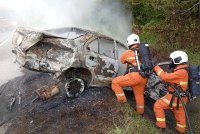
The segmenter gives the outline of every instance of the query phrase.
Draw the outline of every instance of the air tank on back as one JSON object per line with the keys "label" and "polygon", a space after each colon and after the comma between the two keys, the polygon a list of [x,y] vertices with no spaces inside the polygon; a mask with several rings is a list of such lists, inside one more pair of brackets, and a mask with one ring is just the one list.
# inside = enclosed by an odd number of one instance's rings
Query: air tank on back
{"label": "air tank on back", "polygon": [[153,66],[152,59],[150,51],[149,44],[147,43],[142,43],[141,42],[139,51],[140,59],[142,64],[141,65],[141,69],[144,73],[147,78],[152,72]]}

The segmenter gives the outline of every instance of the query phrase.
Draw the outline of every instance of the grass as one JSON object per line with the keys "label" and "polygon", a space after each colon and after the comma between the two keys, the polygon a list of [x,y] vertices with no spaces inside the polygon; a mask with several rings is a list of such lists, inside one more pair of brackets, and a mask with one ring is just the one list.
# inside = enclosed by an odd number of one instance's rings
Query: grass
{"label": "grass", "polygon": [[[189,64],[195,64],[200,65],[200,45],[198,44],[187,43],[189,44],[188,46],[180,44],[182,43],[177,41],[177,42],[172,43],[164,42],[162,39],[162,35],[159,39],[153,31],[146,30],[142,29],[145,30],[141,33],[140,37],[142,41],[146,41],[150,44],[151,48],[152,53],[153,51],[153,56],[158,57],[162,60],[168,58],[170,53],[176,50],[181,50],[185,51],[188,55],[189,59]],[[115,125],[115,127],[108,133],[111,134],[160,134],[161,132],[159,129],[155,128],[154,124],[151,122],[145,119],[134,111],[134,109],[128,104],[124,104],[126,105],[121,105],[121,110],[125,113],[124,120],[125,123],[122,125]],[[199,132],[198,126],[198,122],[197,124],[194,116],[191,118],[192,124],[197,132]],[[165,130],[168,131],[165,133],[174,133],[169,129]],[[191,114],[194,115],[198,115],[198,113],[194,113],[196,114]],[[200,116],[196,116],[197,118]]]}
{"label": "grass", "polygon": [[[179,6],[173,5],[178,3],[167,2],[169,3],[164,2],[162,10],[158,10],[156,3],[152,8],[152,5],[145,1],[140,2],[135,0],[122,0],[126,3],[128,3],[133,14],[134,22],[132,26],[132,31],[139,34],[142,42],[149,42],[152,54],[152,55],[156,60],[161,61],[168,59],[170,53],[174,51],[179,50],[185,51],[188,55],[189,59],[189,64],[195,64],[200,65],[200,57],[199,30],[199,22],[198,18],[188,17],[191,19],[187,19],[178,15],[171,14],[171,8],[175,7],[179,10]],[[108,133],[111,134],[158,134],[162,132],[154,127],[152,123],[136,113],[128,104],[124,104],[126,105],[121,105],[121,109],[125,112],[124,121],[124,125],[117,125]],[[168,133],[174,133],[167,129]],[[166,7],[166,14],[162,14],[165,10]],[[197,126],[198,126],[198,123],[192,123]],[[195,117],[191,119],[195,121]],[[132,4],[136,2],[138,4]]]}
{"label": "grass", "polygon": [[200,98],[198,97],[197,99],[190,103],[189,102],[187,109],[188,107],[188,112],[190,120],[191,125],[193,130],[196,134],[200,133],[200,129],[199,125],[200,121],[200,112],[199,114],[200,106],[199,108],[200,102]]}
{"label": "grass", "polygon": [[162,36],[157,36],[155,32],[149,30],[144,27],[143,26],[143,31],[140,36],[141,40],[144,41],[148,42],[150,45],[151,51],[154,57],[156,57],[162,59],[166,59],[168,58],[170,53],[174,51],[179,50],[185,51],[188,55],[189,59],[189,64],[195,64],[200,65],[200,45],[198,43],[200,42],[198,42],[195,44],[194,45],[191,41],[191,45],[189,42],[188,45],[184,45],[177,41],[172,43],[166,42],[162,39]]}
{"label": "grass", "polygon": [[121,108],[124,113],[125,113],[125,118],[124,116],[125,123],[122,125],[121,126],[115,125],[115,129],[114,127],[109,133],[110,134],[142,134],[159,134],[162,132],[159,129],[155,128],[155,126],[149,121],[145,119],[134,110],[130,105],[126,103],[126,104],[121,105]]}
{"label": "grass", "polygon": [[189,63],[192,64],[196,64],[200,65],[200,51],[199,53],[200,49],[200,46],[198,45],[195,46],[197,47],[191,47],[186,50],[187,53],[189,57]]}

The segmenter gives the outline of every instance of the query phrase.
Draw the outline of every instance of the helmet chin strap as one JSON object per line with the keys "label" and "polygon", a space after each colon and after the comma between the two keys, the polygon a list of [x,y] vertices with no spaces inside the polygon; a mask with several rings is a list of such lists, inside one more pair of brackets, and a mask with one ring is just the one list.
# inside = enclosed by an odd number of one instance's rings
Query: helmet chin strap
{"label": "helmet chin strap", "polygon": [[174,69],[176,67],[176,63],[175,65],[172,59],[171,59],[169,64],[169,68],[172,69]]}
{"label": "helmet chin strap", "polygon": [[138,48],[140,46],[137,44],[132,44],[134,45],[130,45],[129,48],[130,49],[134,48]]}

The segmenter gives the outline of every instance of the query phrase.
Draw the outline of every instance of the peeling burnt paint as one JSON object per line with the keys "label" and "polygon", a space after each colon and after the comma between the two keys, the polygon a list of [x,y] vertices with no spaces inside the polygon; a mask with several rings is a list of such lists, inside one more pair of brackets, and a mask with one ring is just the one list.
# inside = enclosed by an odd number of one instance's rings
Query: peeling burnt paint
{"label": "peeling burnt paint", "polygon": [[115,61],[117,60],[112,59],[108,59],[108,58],[104,56],[100,56],[99,61],[98,59],[99,66],[96,68],[97,72],[101,72],[100,74],[104,75],[102,76],[111,77],[115,77],[116,75],[117,69],[118,71],[118,66],[116,62]]}
{"label": "peeling burnt paint", "polygon": [[[85,71],[91,73],[86,73],[89,78],[81,78],[85,81],[92,86],[108,85],[111,81],[112,77],[114,77],[118,74],[119,64],[118,59],[109,57],[105,55],[100,54],[88,49],[88,45],[93,41],[102,38],[106,40],[111,40],[115,44],[116,40],[102,34],[95,32],[78,28],[73,27],[69,28],[62,28],[50,30],[42,31],[35,30],[27,28],[19,27],[15,32],[13,36],[13,43],[18,63],[22,66],[28,69],[37,71],[50,73],[54,74],[57,78],[63,76],[67,79],[71,77],[77,77],[86,76],[81,74]],[[115,54],[119,48],[114,47],[115,45],[112,46]],[[75,68],[76,72],[70,74],[68,70],[74,71]],[[126,47],[122,45],[123,49],[126,49]]]}

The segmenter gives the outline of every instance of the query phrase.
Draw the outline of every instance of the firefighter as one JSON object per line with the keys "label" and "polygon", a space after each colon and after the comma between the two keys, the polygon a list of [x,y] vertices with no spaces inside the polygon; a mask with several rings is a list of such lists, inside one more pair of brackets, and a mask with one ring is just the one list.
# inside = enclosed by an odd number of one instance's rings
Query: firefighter
{"label": "firefighter", "polygon": [[122,54],[121,59],[122,64],[126,64],[127,63],[131,64],[131,67],[127,69],[129,70],[127,74],[120,76],[117,77],[112,80],[112,89],[114,92],[117,98],[118,102],[125,103],[127,100],[123,90],[123,86],[124,87],[130,86],[132,89],[135,96],[136,104],[136,110],[139,114],[143,114],[144,112],[144,92],[145,86],[147,82],[147,78],[143,78],[138,71],[137,66],[136,60],[135,53],[132,49],[134,49],[138,50],[139,48],[140,41],[139,36],[135,34],[131,34],[127,39],[127,45],[129,49],[130,50],[127,50]]}
{"label": "firefighter", "polygon": [[[180,133],[184,133],[186,128],[186,119],[184,109],[177,95],[175,95],[175,92],[173,88],[169,86],[168,89],[168,93],[164,96],[156,101],[154,105],[154,110],[156,118],[156,126],[163,129],[163,131],[166,127],[165,115],[164,110],[167,109],[171,109],[173,112],[175,117],[176,123],[176,130]],[[156,66],[155,65],[154,70],[159,77],[164,81],[167,82],[172,85],[181,87],[182,92],[186,91],[188,87],[188,74],[187,70],[188,66],[187,64],[188,60],[188,56],[185,52],[181,51],[175,51],[170,54],[170,62],[169,66],[172,70],[173,68],[173,72],[169,73],[166,72],[158,66]],[[183,95],[182,98],[184,102],[185,103],[186,103],[188,99],[187,97]]]}

